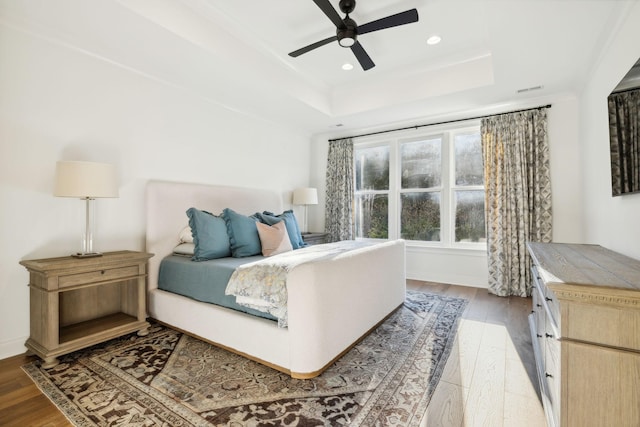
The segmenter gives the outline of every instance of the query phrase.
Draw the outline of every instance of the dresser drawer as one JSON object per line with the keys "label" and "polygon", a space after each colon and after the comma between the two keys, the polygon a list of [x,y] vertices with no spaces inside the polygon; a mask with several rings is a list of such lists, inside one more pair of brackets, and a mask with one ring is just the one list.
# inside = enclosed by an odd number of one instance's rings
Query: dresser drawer
{"label": "dresser drawer", "polygon": [[71,287],[88,283],[92,283],[137,276],[139,273],[139,267],[135,265],[125,267],[97,270],[88,272],[62,276],[58,277],[58,287],[61,288]]}
{"label": "dresser drawer", "polygon": [[541,357],[545,358],[544,357],[544,346],[545,336],[544,336],[546,325],[546,319],[547,315],[543,305],[542,305],[540,293],[535,287],[532,292],[532,306],[534,322],[536,328],[535,332],[539,347],[541,350]]}
{"label": "dresser drawer", "polygon": [[559,412],[561,407],[560,403],[561,397],[561,342],[552,337],[552,332],[549,326],[545,332],[545,377],[547,384],[548,396],[552,406],[553,418],[556,426],[560,425]]}
{"label": "dresser drawer", "polygon": [[558,301],[556,296],[551,289],[545,286],[544,299],[545,301],[551,316],[555,324],[556,329],[559,331],[560,323],[561,319],[560,314],[560,309]]}
{"label": "dresser drawer", "polygon": [[536,266],[533,266],[531,270],[534,288],[539,292],[539,303],[543,306],[545,311],[551,322],[551,332],[556,338],[560,338],[560,309],[558,301],[553,291],[549,289],[543,281],[537,270]]}

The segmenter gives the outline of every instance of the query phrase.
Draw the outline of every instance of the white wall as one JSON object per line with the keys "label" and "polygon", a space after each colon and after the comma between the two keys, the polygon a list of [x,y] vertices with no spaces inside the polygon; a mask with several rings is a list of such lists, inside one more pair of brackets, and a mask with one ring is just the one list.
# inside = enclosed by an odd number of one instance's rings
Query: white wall
{"label": "white wall", "polygon": [[120,177],[120,198],[97,200],[97,222],[96,250],[144,249],[144,185],[150,179],[157,179],[275,189],[287,195],[295,187],[308,185],[309,137],[225,108],[177,85],[166,84],[134,70],[4,24],[0,21],[0,358],[23,352],[23,344],[29,333],[28,272],[17,263],[23,259],[66,255],[78,250],[84,205],[81,200],[52,197],[55,163],[59,160],[90,160],[116,164]]}
{"label": "white wall", "polygon": [[583,240],[581,202],[582,198],[581,185],[581,165],[579,161],[580,154],[578,101],[576,97],[571,96],[552,101],[552,108],[548,110],[548,132],[552,189],[552,210],[553,216],[552,225],[553,229],[552,238],[554,242],[573,243],[579,243]]}
{"label": "white wall", "polygon": [[611,197],[611,189],[607,97],[612,90],[640,56],[640,3],[636,3],[630,11],[620,31],[616,34],[592,75],[580,99],[580,149],[581,153],[583,204],[585,242],[596,243],[640,260],[640,194],[633,194],[616,197]]}
{"label": "white wall", "polygon": [[[553,215],[553,240],[560,242],[581,242],[582,234],[580,200],[580,175],[578,129],[578,101],[573,95],[552,99],[552,108],[548,110],[548,134],[550,149]],[[481,287],[488,287],[488,273],[486,251],[430,248],[411,246],[409,241],[407,251],[407,277],[413,279]],[[313,138],[311,150],[312,165],[310,183],[319,188],[319,205],[309,209],[309,219],[311,230],[324,230],[325,177],[328,143],[326,135],[318,135]],[[395,125],[380,126],[389,129],[413,125],[418,123]],[[469,116],[484,115],[482,111]],[[422,123],[427,123],[430,118],[426,117]],[[512,110],[520,108],[514,103]],[[447,117],[442,117],[438,119],[445,122]],[[348,135],[358,135],[357,130]],[[537,105],[547,104],[546,100]]]}

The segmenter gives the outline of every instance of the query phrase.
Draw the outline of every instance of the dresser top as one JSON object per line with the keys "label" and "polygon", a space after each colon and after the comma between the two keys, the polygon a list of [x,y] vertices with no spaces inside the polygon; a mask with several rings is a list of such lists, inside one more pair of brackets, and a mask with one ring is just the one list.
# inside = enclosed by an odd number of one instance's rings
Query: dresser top
{"label": "dresser top", "polygon": [[537,243],[529,242],[528,247],[531,255],[541,277],[548,285],[556,284],[597,286],[603,288],[613,288],[640,291],[640,261],[615,252],[598,245],[553,243]]}

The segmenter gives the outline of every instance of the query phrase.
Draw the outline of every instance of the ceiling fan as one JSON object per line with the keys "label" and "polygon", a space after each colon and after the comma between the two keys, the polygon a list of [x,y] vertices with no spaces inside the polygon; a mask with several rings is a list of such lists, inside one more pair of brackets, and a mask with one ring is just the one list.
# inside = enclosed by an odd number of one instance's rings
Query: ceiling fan
{"label": "ceiling fan", "polygon": [[329,43],[337,40],[340,46],[350,48],[360,64],[365,71],[375,67],[374,63],[357,39],[358,35],[360,35],[393,27],[412,23],[418,21],[418,14],[416,9],[412,9],[367,23],[359,27],[354,20],[348,16],[355,8],[356,4],[356,0],[339,0],[339,6],[340,10],[347,15],[342,19],[330,3],[329,0],[313,0],[316,5],[320,8],[336,27],[336,35],[311,44],[288,54],[292,57],[296,57]]}

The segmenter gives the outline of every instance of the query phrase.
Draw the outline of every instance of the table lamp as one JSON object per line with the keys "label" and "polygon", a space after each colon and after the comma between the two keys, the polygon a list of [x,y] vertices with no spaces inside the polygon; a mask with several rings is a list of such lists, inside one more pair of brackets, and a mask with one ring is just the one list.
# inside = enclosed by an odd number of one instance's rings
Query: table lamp
{"label": "table lamp", "polygon": [[71,197],[83,199],[86,203],[85,222],[85,228],[82,237],[82,251],[72,255],[79,258],[102,256],[102,254],[93,250],[94,239],[93,234],[94,213],[93,203],[95,198],[119,198],[115,167],[109,164],[80,161],[58,161],[56,167],[54,197]]}
{"label": "table lamp", "polygon": [[304,216],[303,229],[302,233],[304,234],[308,233],[307,228],[307,205],[314,205],[318,204],[317,189],[315,188],[299,188],[294,190],[293,195],[293,205],[304,205]]}

